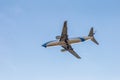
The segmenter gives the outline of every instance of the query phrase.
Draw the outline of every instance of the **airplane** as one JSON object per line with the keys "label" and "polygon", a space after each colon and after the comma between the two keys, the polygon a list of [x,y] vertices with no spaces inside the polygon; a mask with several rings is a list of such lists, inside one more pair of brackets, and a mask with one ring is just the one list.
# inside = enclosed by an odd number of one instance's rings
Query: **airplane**
{"label": "airplane", "polygon": [[47,42],[42,45],[43,47],[48,48],[46,47],[56,46],[60,46],[64,49],[61,49],[61,53],[62,52],[68,51],[69,52],[76,57],[76,58],[81,59],[81,58],[73,49],[71,45],[72,44],[80,42],[85,42],[83,41],[89,40],[93,41],[95,44],[99,45],[99,44],[94,37],[94,33],[95,34],[93,30],[93,27],[91,27],[90,31],[88,35],[88,36],[83,37],[69,38],[68,39],[67,26],[67,21],[64,21],[63,27],[62,31],[61,36],[56,36],[56,38],[57,40]]}

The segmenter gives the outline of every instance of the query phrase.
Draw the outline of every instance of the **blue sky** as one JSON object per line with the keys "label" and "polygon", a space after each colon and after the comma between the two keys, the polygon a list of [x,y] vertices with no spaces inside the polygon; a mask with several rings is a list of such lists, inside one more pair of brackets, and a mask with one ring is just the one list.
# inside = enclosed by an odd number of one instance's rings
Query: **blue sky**
{"label": "blue sky", "polygon": [[[120,49],[120,40],[119,36],[120,32],[120,1],[118,0],[61,0],[7,0],[1,0],[0,3],[0,80],[81,80],[120,80]],[[95,45],[93,42],[89,41],[75,45],[73,45],[74,50],[83,58],[80,60],[76,59],[76,58],[67,52],[62,54],[60,51],[61,47],[53,47],[45,49],[46,48],[41,47],[42,44],[50,40],[55,40],[55,36],[60,35],[62,29],[63,23],[66,19],[68,22],[68,31],[69,37],[73,37],[84,36],[88,35],[89,29],[93,26],[97,32],[95,36],[97,40],[100,44],[99,46]]]}

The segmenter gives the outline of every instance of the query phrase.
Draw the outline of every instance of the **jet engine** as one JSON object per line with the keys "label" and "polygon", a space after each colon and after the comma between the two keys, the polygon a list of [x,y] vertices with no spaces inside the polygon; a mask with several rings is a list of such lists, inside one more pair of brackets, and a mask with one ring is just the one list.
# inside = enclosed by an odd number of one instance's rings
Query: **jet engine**
{"label": "jet engine", "polygon": [[62,49],[61,48],[61,52],[66,52],[68,50]]}
{"label": "jet engine", "polygon": [[60,39],[62,37],[60,36],[56,36],[56,39]]}

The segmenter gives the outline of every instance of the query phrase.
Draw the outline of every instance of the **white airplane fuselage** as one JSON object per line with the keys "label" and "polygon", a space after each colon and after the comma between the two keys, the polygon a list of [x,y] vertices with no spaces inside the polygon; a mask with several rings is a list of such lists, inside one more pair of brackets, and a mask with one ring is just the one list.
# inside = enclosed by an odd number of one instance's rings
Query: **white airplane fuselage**
{"label": "white airplane fuselage", "polygon": [[[92,39],[92,37],[87,36],[85,37],[79,37],[73,38],[69,38],[69,40],[67,40],[68,44],[72,44],[80,42],[83,42],[87,40]],[[50,41],[42,45],[42,46],[47,47],[54,46],[58,46],[66,44],[65,41],[59,41],[59,38],[58,40]]]}

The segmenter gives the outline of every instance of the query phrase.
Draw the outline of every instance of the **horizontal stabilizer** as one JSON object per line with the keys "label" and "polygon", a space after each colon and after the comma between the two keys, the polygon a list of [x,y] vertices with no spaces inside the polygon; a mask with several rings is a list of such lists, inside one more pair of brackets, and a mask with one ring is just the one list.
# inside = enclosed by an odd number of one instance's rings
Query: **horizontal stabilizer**
{"label": "horizontal stabilizer", "polygon": [[91,40],[98,45],[99,45],[99,44],[94,37],[91,39]]}

